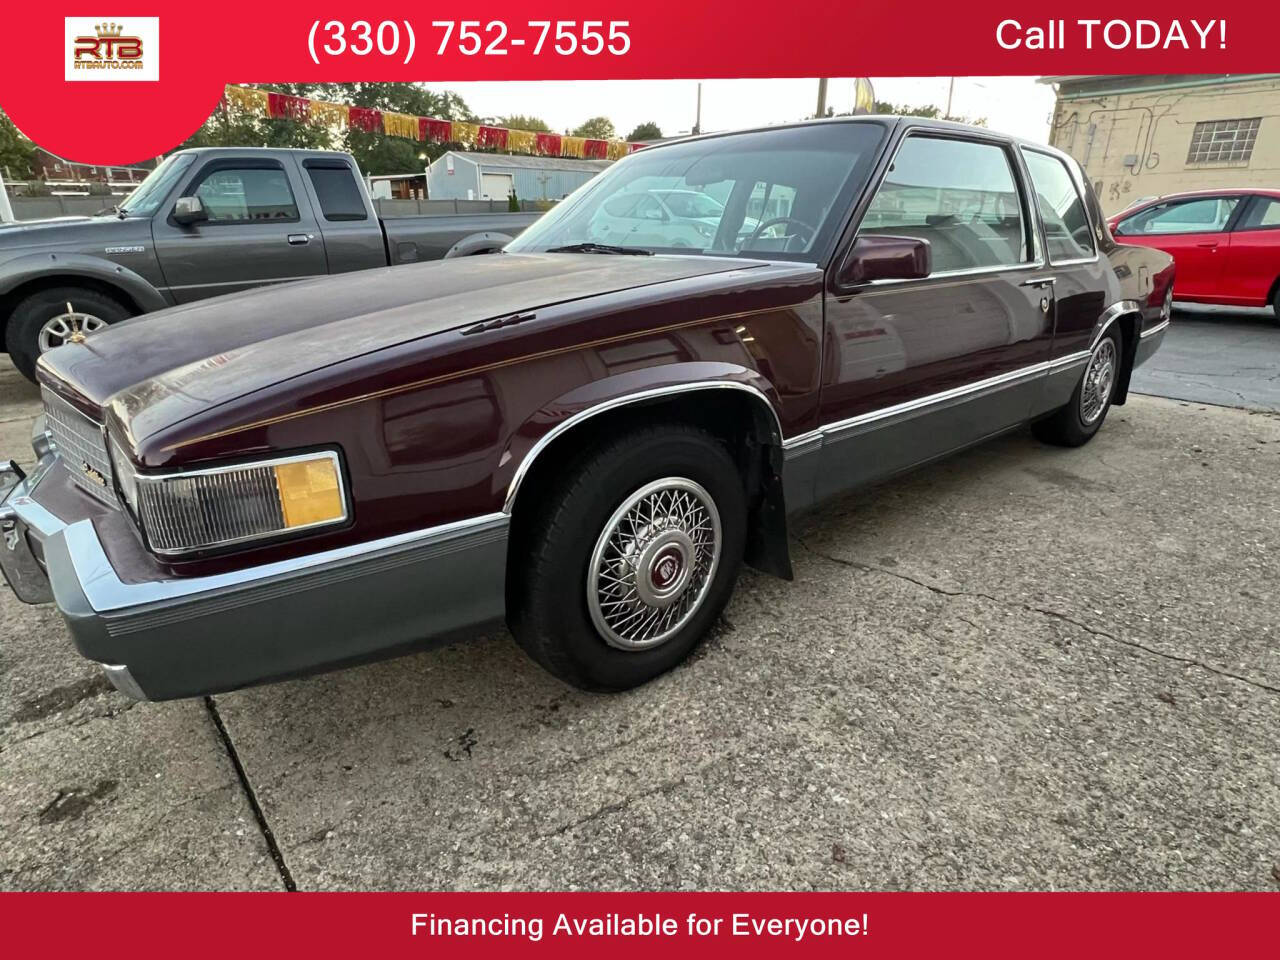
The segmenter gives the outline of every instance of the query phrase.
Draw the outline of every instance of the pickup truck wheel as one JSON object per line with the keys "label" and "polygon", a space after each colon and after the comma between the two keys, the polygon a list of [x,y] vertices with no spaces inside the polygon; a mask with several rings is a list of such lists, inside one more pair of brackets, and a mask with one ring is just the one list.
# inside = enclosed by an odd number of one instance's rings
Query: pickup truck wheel
{"label": "pickup truck wheel", "polygon": [[542,499],[540,514],[521,530],[510,569],[507,619],[517,641],[532,658],[556,676],[579,688],[597,691],[618,691],[642,684],[679,664],[700,642],[727,602],[740,567],[745,542],[746,502],[741,476],[725,448],[703,430],[671,423],[627,433],[579,458],[553,493]]}
{"label": "pickup truck wheel", "polygon": [[6,329],[6,347],[17,369],[28,379],[34,382],[36,361],[41,353],[67,342],[77,342],[111,324],[130,317],[130,310],[106,294],[88,288],[68,286],[41,290],[21,300],[10,316]]}
{"label": "pickup truck wheel", "polygon": [[1033,432],[1040,441],[1060,446],[1081,446],[1093,437],[1101,426],[1109,410],[1120,375],[1121,341],[1118,333],[1113,327],[1093,347],[1084,373],[1069,402],[1050,416],[1033,424]]}

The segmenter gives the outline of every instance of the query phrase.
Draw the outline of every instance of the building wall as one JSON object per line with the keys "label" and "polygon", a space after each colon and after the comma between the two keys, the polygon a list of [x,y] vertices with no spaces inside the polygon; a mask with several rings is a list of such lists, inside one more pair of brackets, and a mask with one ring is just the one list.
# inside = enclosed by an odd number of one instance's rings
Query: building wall
{"label": "building wall", "polygon": [[521,166],[503,165],[501,154],[495,154],[492,163],[486,161],[478,166],[466,158],[454,154],[454,173],[451,177],[447,172],[446,154],[432,163],[427,169],[427,186],[429,199],[467,199],[467,189],[473,190],[473,199],[480,196],[479,170],[489,173],[511,175],[519,200],[559,200],[596,175],[595,172]]}
{"label": "building wall", "polygon": [[[1280,187],[1280,74],[1244,77],[1151,76],[1147,77],[1082,77],[1060,82],[1050,142],[1079,160],[1096,190],[1108,216],[1141,198],[1190,190],[1245,186]],[[1188,163],[1193,133],[1198,122],[1241,119],[1260,118],[1255,144],[1248,161]]]}
{"label": "building wall", "polygon": [[[477,199],[480,195],[478,166],[464,157],[452,155],[453,167],[453,175],[448,174],[448,161],[451,155],[446,153],[427,167],[427,195],[429,199]],[[467,190],[471,191],[470,198]]]}

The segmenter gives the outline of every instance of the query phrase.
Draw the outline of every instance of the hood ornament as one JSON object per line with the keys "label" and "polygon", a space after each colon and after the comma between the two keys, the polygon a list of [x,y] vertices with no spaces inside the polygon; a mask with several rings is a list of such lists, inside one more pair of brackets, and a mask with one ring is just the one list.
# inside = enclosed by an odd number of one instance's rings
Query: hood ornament
{"label": "hood ornament", "polygon": [[68,321],[71,328],[71,332],[66,338],[64,342],[80,344],[85,342],[86,336],[80,321],[78,313],[76,314],[69,300],[66,304]]}

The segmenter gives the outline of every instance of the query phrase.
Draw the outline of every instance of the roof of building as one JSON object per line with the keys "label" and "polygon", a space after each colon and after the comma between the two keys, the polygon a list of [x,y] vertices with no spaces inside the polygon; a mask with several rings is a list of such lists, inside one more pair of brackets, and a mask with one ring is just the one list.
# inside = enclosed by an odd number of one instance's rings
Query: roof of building
{"label": "roof of building", "polygon": [[483,166],[496,166],[538,169],[548,169],[597,173],[609,166],[610,161],[570,158],[546,157],[527,155],[461,151],[449,151],[439,159],[451,154],[468,160]]}

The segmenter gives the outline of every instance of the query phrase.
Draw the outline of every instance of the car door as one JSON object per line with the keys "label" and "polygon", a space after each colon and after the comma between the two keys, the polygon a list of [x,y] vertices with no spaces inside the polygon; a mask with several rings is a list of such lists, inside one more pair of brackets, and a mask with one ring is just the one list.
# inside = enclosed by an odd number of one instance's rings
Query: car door
{"label": "car door", "polygon": [[923,279],[874,281],[843,289],[832,286],[827,300],[821,403],[823,469],[816,484],[819,498],[894,472],[975,441],[1025,420],[1043,377],[1052,339],[1053,284],[1037,254],[1038,238],[1012,145],[1002,139],[916,128],[902,138],[858,226],[856,235],[908,236],[930,242],[933,272]]}
{"label": "car door", "polygon": [[198,165],[176,196],[199,196],[210,219],[191,225],[178,224],[169,213],[162,212],[153,222],[153,239],[165,281],[174,300],[181,303],[261,285],[326,274],[324,242],[309,204],[301,202],[296,169],[290,159],[288,167],[279,160],[254,157],[213,157]]}
{"label": "car door", "polygon": [[1174,257],[1176,266],[1174,294],[1176,298],[1213,303],[1221,296],[1228,250],[1232,239],[1226,228],[1242,198],[1239,194],[1178,199],[1151,205],[1118,222],[1114,234],[1120,242],[1149,246],[1166,252]]}
{"label": "car door", "polygon": [[1259,195],[1250,198],[1231,228],[1220,293],[1220,303],[1247,306],[1263,306],[1269,303],[1280,275],[1280,197]]}

